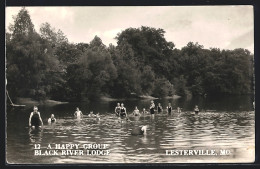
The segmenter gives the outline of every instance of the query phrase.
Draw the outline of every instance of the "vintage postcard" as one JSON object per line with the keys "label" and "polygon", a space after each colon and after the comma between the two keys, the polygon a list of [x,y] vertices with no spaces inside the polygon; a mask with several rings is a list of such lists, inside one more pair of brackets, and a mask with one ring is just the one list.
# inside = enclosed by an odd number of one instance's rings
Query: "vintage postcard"
{"label": "vintage postcard", "polygon": [[6,7],[6,163],[11,164],[105,164],[118,163],[122,164],[185,163],[253,163],[255,159],[255,87],[254,64],[254,7],[249,5],[225,6],[70,6],[66,7],[38,6],[32,7],[26,6]]}

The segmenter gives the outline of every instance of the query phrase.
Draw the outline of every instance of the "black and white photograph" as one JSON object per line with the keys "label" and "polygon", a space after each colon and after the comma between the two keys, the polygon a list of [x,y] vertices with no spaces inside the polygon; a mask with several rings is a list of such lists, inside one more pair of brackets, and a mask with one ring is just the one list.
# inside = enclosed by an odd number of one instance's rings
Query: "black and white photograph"
{"label": "black and white photograph", "polygon": [[234,5],[174,6],[7,6],[5,14],[5,37],[6,113],[6,164],[120,164],[219,163],[255,163],[255,78],[254,45],[254,9],[252,5]]}

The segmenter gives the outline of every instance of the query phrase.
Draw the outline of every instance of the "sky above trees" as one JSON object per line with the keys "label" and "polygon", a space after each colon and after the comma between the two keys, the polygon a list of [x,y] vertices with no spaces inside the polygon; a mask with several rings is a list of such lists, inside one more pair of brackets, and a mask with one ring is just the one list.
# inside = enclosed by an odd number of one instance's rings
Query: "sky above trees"
{"label": "sky above trees", "polygon": [[[142,26],[151,26],[157,28],[161,28],[166,31],[165,36],[166,40],[174,42],[176,48],[181,48],[191,41],[197,42],[207,48],[215,47],[223,49],[227,49],[244,48],[253,53],[254,47],[253,34],[254,36],[253,15],[253,6],[203,6],[192,7],[176,6],[167,6],[155,7],[148,6],[144,7],[26,7],[35,26],[36,31],[39,32],[40,24],[47,22],[57,29],[61,29],[71,42],[78,43],[82,42],[89,43],[96,35],[101,38],[103,43],[108,46],[111,43],[116,44],[115,36],[125,29],[131,27],[136,28]],[[6,7],[6,29],[8,32],[8,26],[14,22],[12,16],[17,14],[21,7]]]}

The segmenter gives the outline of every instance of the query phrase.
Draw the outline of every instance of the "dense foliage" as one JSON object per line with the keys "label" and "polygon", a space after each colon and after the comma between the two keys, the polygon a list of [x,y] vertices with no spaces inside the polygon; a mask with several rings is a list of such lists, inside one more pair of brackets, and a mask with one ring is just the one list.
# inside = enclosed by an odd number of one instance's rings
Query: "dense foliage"
{"label": "dense foliage", "polygon": [[6,33],[6,50],[7,68],[6,72],[8,81],[7,88],[12,98],[23,97],[29,97],[40,100],[48,98],[58,100],[81,100],[96,99],[103,95],[114,97],[124,97],[146,95],[157,97],[173,96],[174,94],[182,96],[192,95],[235,94],[245,94],[252,93],[254,84],[253,77],[253,55],[246,49],[222,50],[215,48],[209,49],[205,49],[197,43],[189,42],[186,46],[181,49],[176,49],[174,43],[166,41],[164,37],[165,31],[162,29],[158,29],[149,27],[133,28],[129,28],[121,32],[115,37],[117,41],[117,46],[111,45],[105,46],[100,38],[96,36],[89,44],[85,43],[80,43],[76,44],[70,43],[61,30],[56,31],[49,23],[42,23],[39,33],[35,31],[34,26],[26,9],[22,7],[15,19],[14,25],[9,25],[10,33]]}

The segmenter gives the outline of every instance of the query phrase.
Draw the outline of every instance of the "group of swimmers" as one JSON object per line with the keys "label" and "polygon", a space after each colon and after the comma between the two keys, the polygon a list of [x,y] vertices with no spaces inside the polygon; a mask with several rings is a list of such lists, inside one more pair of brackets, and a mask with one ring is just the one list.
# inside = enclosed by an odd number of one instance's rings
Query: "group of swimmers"
{"label": "group of swimmers", "polygon": [[[116,116],[123,118],[127,117],[127,113],[123,103],[117,103],[117,106],[115,108],[115,112]],[[164,110],[160,103],[159,102],[156,108],[154,101],[152,100],[149,108],[151,116],[154,116],[155,112],[162,113]],[[144,107],[141,113],[136,105],[135,108],[133,112],[133,116],[139,116],[143,114],[149,114],[149,113]],[[166,107],[166,111],[170,114],[172,113],[173,109],[170,102],[169,104],[168,102],[168,106]],[[197,114],[199,113],[199,109],[197,105],[196,105],[194,109],[195,114]],[[177,107],[177,113],[181,113],[181,108],[179,107]]]}
{"label": "group of swimmers", "polygon": [[[43,124],[42,117],[41,119],[40,113],[37,106],[34,106],[33,111],[34,112],[31,112],[29,119],[29,126],[33,128],[37,127],[41,127]],[[127,113],[126,108],[125,108],[123,103],[117,103],[117,105],[115,108],[115,114],[121,119],[123,119],[130,120],[126,117],[128,116]],[[154,101],[151,101],[150,107],[149,108],[151,116],[154,117],[155,111],[159,112],[157,113],[162,113],[164,110],[159,102],[156,108]],[[132,114],[134,115],[132,116],[140,116],[143,114],[149,114],[149,113],[144,107],[141,113],[140,112],[136,105],[135,108]],[[78,107],[76,107],[76,110],[74,114],[75,117],[79,118],[83,117],[83,113],[80,111]],[[92,110],[89,115],[88,113],[88,117],[95,118],[98,120],[100,120],[100,116],[99,113],[95,114],[94,114]],[[170,102],[169,104],[168,102],[168,106],[166,107],[166,111],[170,114],[172,113],[173,109]],[[55,117],[52,113],[50,118],[48,118],[48,123],[52,123],[56,122],[56,118]],[[197,114],[199,113],[199,109],[197,105],[196,105],[194,109],[195,114]],[[179,107],[177,107],[177,113],[181,113],[181,108]]]}

